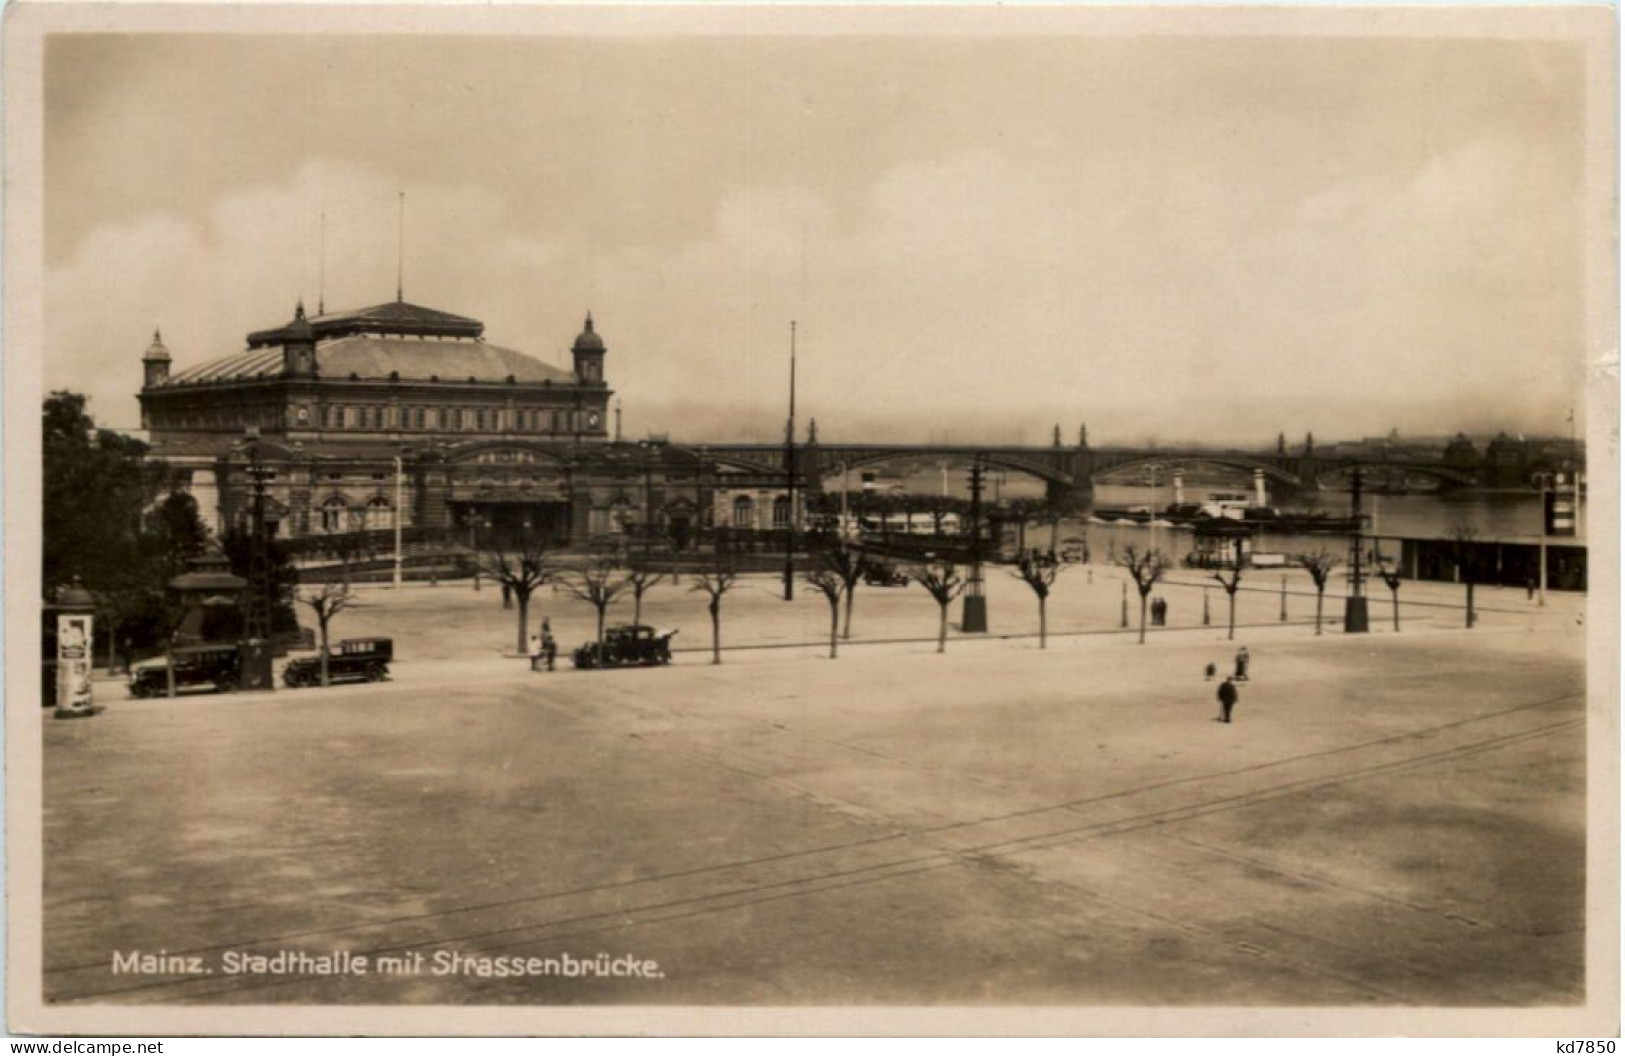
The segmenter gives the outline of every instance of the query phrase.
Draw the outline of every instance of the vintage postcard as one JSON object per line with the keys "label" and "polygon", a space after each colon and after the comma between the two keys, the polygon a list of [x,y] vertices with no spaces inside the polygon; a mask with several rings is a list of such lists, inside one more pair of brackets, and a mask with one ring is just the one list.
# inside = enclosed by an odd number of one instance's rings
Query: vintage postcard
{"label": "vintage postcard", "polygon": [[5,12],[7,1019],[13,1032],[96,1034],[638,1034],[1597,1035],[1618,1033],[1617,77],[1614,8],[165,6],[16,3]]}

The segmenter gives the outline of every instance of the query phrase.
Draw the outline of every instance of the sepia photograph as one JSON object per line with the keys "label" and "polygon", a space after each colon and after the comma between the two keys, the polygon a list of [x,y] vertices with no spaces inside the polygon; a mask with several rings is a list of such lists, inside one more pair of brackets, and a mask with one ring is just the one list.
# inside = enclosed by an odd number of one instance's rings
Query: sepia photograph
{"label": "sepia photograph", "polygon": [[6,28],[7,989],[11,1031],[146,1034],[1618,1034],[1617,62],[1613,8],[589,7],[112,7],[12,4]]}

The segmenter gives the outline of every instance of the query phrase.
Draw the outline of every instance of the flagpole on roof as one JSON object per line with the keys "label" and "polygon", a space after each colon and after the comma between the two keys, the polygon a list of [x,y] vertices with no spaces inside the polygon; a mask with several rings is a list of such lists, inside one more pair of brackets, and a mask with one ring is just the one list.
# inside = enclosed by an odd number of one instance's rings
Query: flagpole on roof
{"label": "flagpole on roof", "polygon": [[397,265],[397,302],[403,302],[404,244],[404,189],[399,192],[398,205],[398,242]]}
{"label": "flagpole on roof", "polygon": [[324,294],[325,286],[325,212],[321,212],[320,218],[318,299],[318,315],[325,314],[325,298]]}

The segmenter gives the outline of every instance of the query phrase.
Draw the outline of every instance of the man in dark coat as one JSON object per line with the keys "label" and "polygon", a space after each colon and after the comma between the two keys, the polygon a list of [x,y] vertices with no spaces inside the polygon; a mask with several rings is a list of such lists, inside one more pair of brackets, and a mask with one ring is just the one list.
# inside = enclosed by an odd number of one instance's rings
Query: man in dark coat
{"label": "man in dark coat", "polygon": [[1218,687],[1217,696],[1221,706],[1221,721],[1225,723],[1232,723],[1231,714],[1238,697],[1238,692],[1232,678],[1228,678]]}

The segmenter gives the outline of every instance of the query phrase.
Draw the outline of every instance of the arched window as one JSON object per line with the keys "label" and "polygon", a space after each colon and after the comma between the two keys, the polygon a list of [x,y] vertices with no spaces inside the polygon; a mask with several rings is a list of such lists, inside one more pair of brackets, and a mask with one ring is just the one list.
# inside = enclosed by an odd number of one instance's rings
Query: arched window
{"label": "arched window", "polygon": [[335,495],[324,502],[320,510],[321,524],[320,530],[325,533],[343,532],[347,529],[347,518],[348,504],[342,496]]}
{"label": "arched window", "polygon": [[774,498],[772,505],[772,523],[774,528],[783,528],[788,527],[790,519],[790,501],[787,495],[780,495]]}
{"label": "arched window", "polygon": [[383,496],[376,496],[367,502],[365,513],[365,527],[370,530],[385,529],[393,526],[393,509],[389,499]]}
{"label": "arched window", "polygon": [[628,528],[628,522],[632,515],[631,503],[623,497],[617,499],[611,504],[609,529],[614,534],[625,534]]}
{"label": "arched window", "polygon": [[754,503],[749,496],[741,495],[734,500],[732,509],[733,513],[732,526],[738,528],[754,528],[755,518]]}

